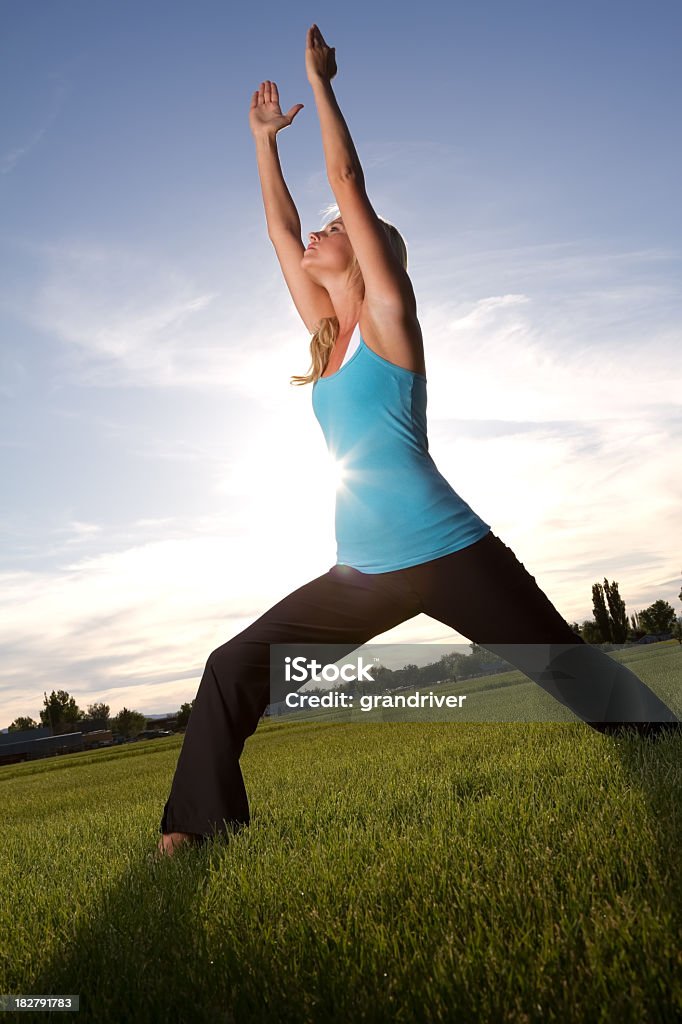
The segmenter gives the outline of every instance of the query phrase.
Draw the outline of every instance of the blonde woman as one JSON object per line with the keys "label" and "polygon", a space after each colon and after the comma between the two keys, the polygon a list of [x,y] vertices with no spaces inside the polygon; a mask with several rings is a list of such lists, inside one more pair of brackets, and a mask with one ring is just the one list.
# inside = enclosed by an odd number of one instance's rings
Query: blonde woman
{"label": "blonde woman", "polygon": [[336,214],[302,243],[300,219],[282,176],[275,139],[278,131],[292,123],[302,103],[282,115],[276,83],[265,80],[252,95],[250,114],[269,235],[297,310],[311,335],[311,371],[292,380],[301,387],[312,383],[312,406],[332,454],[347,470],[336,496],[337,562],[327,572],[296,589],[208,656],[162,818],[159,851],[170,854],[176,846],[247,825],[251,817],[239,760],[246,739],[253,734],[270,699],[270,644],[342,644],[347,652],[422,612],[504,657],[594,728],[605,732],[621,726],[651,735],[680,728],[676,716],[637,676],[576,635],[514,554],[439,473],[428,451],[426,423],[426,364],[413,287],[407,272],[407,247],[396,227],[376,215],[366,193],[361,164],[330,84],[336,72],[335,54],[314,24],[307,33],[305,62],[320,121],[328,179],[337,202]]}

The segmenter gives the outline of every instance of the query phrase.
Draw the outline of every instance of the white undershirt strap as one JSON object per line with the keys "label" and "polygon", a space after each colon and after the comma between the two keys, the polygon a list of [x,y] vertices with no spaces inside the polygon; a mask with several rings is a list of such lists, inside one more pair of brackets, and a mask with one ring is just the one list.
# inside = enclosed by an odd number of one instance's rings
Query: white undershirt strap
{"label": "white undershirt strap", "polygon": [[360,331],[359,324],[358,322],[349,343],[341,365],[343,366],[351,357],[359,345],[360,337]]}

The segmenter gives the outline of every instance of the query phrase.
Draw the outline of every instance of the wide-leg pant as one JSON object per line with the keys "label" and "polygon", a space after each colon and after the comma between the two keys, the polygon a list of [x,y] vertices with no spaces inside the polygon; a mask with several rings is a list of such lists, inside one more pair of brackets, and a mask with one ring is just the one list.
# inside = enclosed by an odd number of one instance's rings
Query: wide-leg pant
{"label": "wide-leg pant", "polygon": [[[270,644],[300,643],[345,644],[344,655],[384,632],[422,612],[438,620],[515,665],[595,729],[603,722],[678,722],[677,717],[632,671],[583,641],[566,622],[509,547],[491,531],[471,546],[427,562],[387,573],[369,574],[339,564],[290,593],[238,634],[209,654],[191,713],[160,827],[161,833],[184,832],[205,836],[249,823],[249,804],[239,761],[246,739],[253,734],[270,699]],[[544,645],[552,645],[552,671],[548,673]]]}

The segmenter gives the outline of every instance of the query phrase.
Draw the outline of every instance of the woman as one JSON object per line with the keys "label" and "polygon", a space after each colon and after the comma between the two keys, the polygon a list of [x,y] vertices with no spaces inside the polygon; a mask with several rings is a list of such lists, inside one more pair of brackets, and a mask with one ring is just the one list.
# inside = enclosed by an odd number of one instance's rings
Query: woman
{"label": "woman", "polygon": [[335,56],[314,24],[307,33],[306,71],[317,104],[329,181],[341,212],[302,244],[300,220],[280,172],[275,136],[304,106],[299,103],[283,116],[275,82],[264,81],[252,97],[250,115],[269,234],[296,307],[311,334],[312,372],[295,379],[298,384],[313,383],[313,408],[331,452],[344,471],[336,498],[337,564],[288,595],[239,634],[210,654],[196,697],[161,823],[160,852],[171,853],[176,846],[249,823],[249,806],[239,763],[245,740],[254,732],[269,701],[270,644],[339,643],[349,652],[422,611],[513,663],[594,728],[604,731],[623,723],[645,732],[680,724],[671,711],[629,670],[587,644],[569,626],[513,553],[441,476],[428,452],[426,429],[426,368],[414,294],[407,272],[407,247],[396,228],[376,216],[366,194],[359,160],[330,84],[336,72]]}

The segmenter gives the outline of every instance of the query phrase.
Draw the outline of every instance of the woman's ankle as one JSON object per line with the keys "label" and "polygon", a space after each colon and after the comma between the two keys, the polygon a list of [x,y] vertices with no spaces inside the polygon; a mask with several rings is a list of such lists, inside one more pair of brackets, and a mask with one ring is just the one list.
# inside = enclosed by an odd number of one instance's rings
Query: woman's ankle
{"label": "woman's ankle", "polygon": [[194,845],[200,843],[203,837],[192,833],[187,833],[174,831],[169,833],[162,833],[158,846],[163,850],[171,853],[178,847],[189,845]]}

